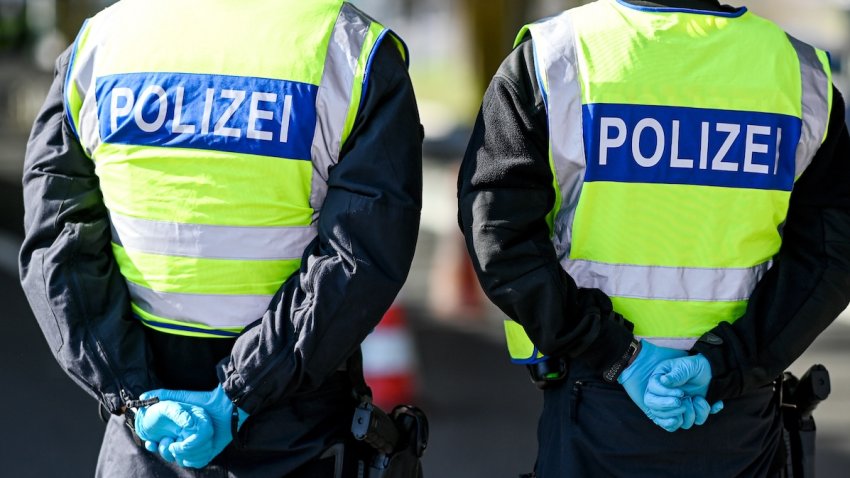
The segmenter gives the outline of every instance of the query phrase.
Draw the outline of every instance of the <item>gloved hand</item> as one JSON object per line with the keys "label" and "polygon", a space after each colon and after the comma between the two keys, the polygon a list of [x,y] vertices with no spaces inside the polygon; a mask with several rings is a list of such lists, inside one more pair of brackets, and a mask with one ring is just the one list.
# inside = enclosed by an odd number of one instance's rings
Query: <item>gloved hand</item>
{"label": "gloved hand", "polygon": [[696,415],[694,424],[699,425],[704,424],[710,414],[715,414],[722,410],[724,405],[721,400],[710,406],[705,398],[711,378],[711,369],[708,360],[700,354],[665,361],[659,364],[653,372],[648,384],[644,399],[646,405],[657,414],[674,408],[676,401],[689,397],[693,400]]}
{"label": "gloved hand", "polygon": [[169,400],[189,405],[194,405],[203,409],[211,420],[213,431],[211,439],[206,441],[207,447],[193,448],[191,454],[184,455],[184,450],[170,446],[169,450],[173,452],[175,458],[178,462],[187,461],[189,467],[200,468],[205,466],[222,451],[233,439],[231,429],[232,411],[237,410],[237,430],[240,428],[249,414],[235,406],[220,385],[210,392],[180,391],[162,389],[149,391],[140,395],[141,400],[156,396],[163,400]]}
{"label": "gloved hand", "polygon": [[678,410],[684,404],[686,408],[680,429],[689,429],[694,425],[701,425],[705,423],[709,415],[719,412],[723,407],[722,401],[716,403],[714,407],[710,406],[703,396],[688,396],[676,389],[672,389],[673,393],[669,393],[671,389],[666,389],[660,394],[653,390],[653,379],[657,385],[657,379],[654,375],[651,379],[643,400],[645,404],[652,414],[659,415]]}
{"label": "gloved hand", "polygon": [[650,377],[658,364],[666,360],[687,356],[685,351],[656,346],[644,339],[641,343],[641,349],[632,363],[619,376],[618,381],[624,388],[631,399],[652,421],[665,430],[672,432],[680,428],[685,422],[686,411],[689,417],[694,414],[692,403],[679,399],[677,405],[656,411],[652,410],[644,403],[644,397]]}
{"label": "gloved hand", "polygon": [[209,417],[201,407],[184,404],[172,401],[162,401],[146,407],[141,407],[136,414],[135,421],[135,429],[138,436],[145,441],[145,448],[154,453],[158,451],[165,461],[175,462],[175,452],[183,457],[179,463],[190,467],[197,454],[202,453],[213,436],[213,426]]}
{"label": "gloved hand", "polygon": [[664,362],[659,365],[653,374],[657,376],[658,384],[669,389],[676,388],[691,396],[703,396],[707,394],[708,386],[712,377],[710,363],[701,353]]}
{"label": "gloved hand", "polygon": [[698,425],[704,424],[710,414],[715,414],[721,411],[724,407],[724,403],[721,401],[717,401],[715,404],[711,405],[702,397],[698,396],[694,397],[695,405],[698,400],[700,403],[699,410],[697,414],[696,421],[695,423]]}

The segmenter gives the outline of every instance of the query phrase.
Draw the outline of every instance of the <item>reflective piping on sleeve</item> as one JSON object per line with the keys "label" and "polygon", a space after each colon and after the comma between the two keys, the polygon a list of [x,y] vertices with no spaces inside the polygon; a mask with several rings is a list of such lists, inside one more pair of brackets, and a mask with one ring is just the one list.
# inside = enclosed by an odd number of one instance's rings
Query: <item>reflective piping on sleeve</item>
{"label": "reflective piping on sleeve", "polygon": [[348,3],[343,3],[329,42],[321,81],[316,98],[317,122],[312,147],[313,170],[310,203],[316,214],[321,208],[327,193],[327,182],[329,169],[338,162],[344,126],[351,97],[358,60],[372,21]]}
{"label": "reflective piping on sleeve", "polygon": [[586,163],[583,139],[581,89],[578,73],[578,62],[575,44],[575,34],[570,16],[566,13],[530,26],[534,45],[535,63],[543,71],[546,84],[546,102],[549,125],[551,152],[556,174],[556,179],[562,199],[561,208],[555,215],[553,240],[558,256],[564,258],[569,256],[571,237],[572,221],[584,181]]}
{"label": "reflective piping on sleeve", "polygon": [[829,116],[829,95],[831,88],[827,75],[815,49],[811,46],[788,34],[788,39],[794,47],[798,56],[801,74],[802,90],[801,100],[802,104],[802,128],[800,140],[797,148],[795,177],[799,178],[808,166],[822,143],[827,127]]}
{"label": "reflective piping on sleeve", "polygon": [[640,340],[645,340],[657,346],[681,350],[690,350],[699,338],[697,337],[682,337],[678,338],[674,337],[657,337],[637,336]]}
{"label": "reflective piping on sleeve", "polygon": [[613,264],[583,260],[562,260],[561,264],[565,270],[575,281],[580,288],[597,288],[609,295],[617,297],[676,301],[739,301],[748,300],[754,287],[771,265],[770,261],[748,268],[694,268]]}
{"label": "reflective piping on sleeve", "polygon": [[410,64],[410,52],[408,47],[404,41],[394,32],[390,31],[393,41],[397,43],[397,45],[401,46],[401,53],[403,54],[406,68],[409,68]]}
{"label": "reflective piping on sleeve", "polygon": [[175,321],[193,323],[219,329],[237,328],[245,326],[261,318],[267,309],[273,296],[269,295],[223,295],[172,293],[156,291],[131,282],[126,281],[130,295],[134,304],[144,311],[152,315]]}
{"label": "reflective piping on sleeve", "polygon": [[379,35],[371,49],[367,61],[364,73],[362,90],[361,91],[361,103],[365,97],[368,87],[372,63],[376,55],[378,49],[384,39],[388,34],[391,36],[395,36],[390,30],[384,29]]}
{"label": "reflective piping on sleeve", "polygon": [[125,248],[148,253],[176,256],[218,259],[251,260],[275,260],[300,259],[305,249],[316,236],[316,227],[244,227],[192,224],[148,220],[110,213],[112,228],[113,242]]}

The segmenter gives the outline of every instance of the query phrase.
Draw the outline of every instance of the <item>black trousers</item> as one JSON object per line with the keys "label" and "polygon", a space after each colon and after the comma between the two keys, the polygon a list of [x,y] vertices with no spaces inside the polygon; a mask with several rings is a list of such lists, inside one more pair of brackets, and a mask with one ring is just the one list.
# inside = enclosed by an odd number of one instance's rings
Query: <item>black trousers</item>
{"label": "black trousers", "polygon": [[587,477],[687,477],[691,478],[764,477],[778,476],[778,467],[781,463],[781,422],[777,398],[771,385],[741,397],[724,401],[725,407],[720,413],[711,416],[704,425],[670,433],[651,422],[631,400],[620,385],[604,383],[600,377],[575,362],[570,365],[566,381],[544,390],[544,407],[538,427],[539,451],[535,470],[538,478]]}

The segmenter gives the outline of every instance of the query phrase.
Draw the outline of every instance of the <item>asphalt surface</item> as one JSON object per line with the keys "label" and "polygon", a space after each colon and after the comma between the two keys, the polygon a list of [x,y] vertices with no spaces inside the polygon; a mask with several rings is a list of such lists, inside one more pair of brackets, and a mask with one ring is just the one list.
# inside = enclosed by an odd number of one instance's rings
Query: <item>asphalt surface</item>
{"label": "asphalt surface", "polygon": [[[418,352],[420,393],[417,403],[428,413],[431,425],[431,441],[424,460],[426,476],[433,478],[476,478],[513,477],[532,469],[536,447],[535,427],[541,401],[540,395],[528,381],[524,370],[507,363],[503,344],[490,333],[459,328],[434,321],[414,307],[410,312],[411,327]],[[19,477],[92,477],[104,425],[97,418],[96,404],[63,373],[53,359],[24,298],[16,276],[5,264],[14,263],[14,242],[20,238],[20,192],[16,186],[0,184],[0,317],[4,326],[0,347],[0,361],[6,383],[0,396],[0,408],[4,415],[0,423],[0,476]],[[817,464],[820,477],[842,477],[850,475],[850,348],[850,321],[839,321],[830,328],[798,362],[794,369],[798,374],[810,363],[825,363],[833,375],[833,396],[819,408],[815,414],[819,426]],[[427,258],[419,257],[420,264],[427,262]]]}

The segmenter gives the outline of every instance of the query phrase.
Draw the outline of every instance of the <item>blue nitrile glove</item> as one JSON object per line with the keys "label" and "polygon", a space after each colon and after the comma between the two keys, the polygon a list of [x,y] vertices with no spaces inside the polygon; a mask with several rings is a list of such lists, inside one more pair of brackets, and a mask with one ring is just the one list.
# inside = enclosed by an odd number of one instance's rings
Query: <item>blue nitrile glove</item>
{"label": "blue nitrile glove", "polygon": [[[697,412],[695,424],[700,425],[704,424],[710,414],[716,414],[724,408],[724,403],[721,401],[716,402],[714,405],[710,405],[704,397],[696,396],[693,399]],[[699,405],[697,410],[697,404]]]}
{"label": "blue nitrile glove", "polygon": [[211,419],[213,434],[208,447],[200,452],[193,448],[191,455],[184,456],[183,450],[172,446],[168,447],[178,462],[187,461],[185,465],[195,468],[201,468],[205,466],[222,451],[233,439],[231,428],[232,415],[235,409],[237,413],[237,431],[248,417],[248,413],[236,407],[220,385],[210,392],[180,391],[162,389],[149,391],[140,395],[141,399],[156,396],[163,400],[169,400],[201,407]]}
{"label": "blue nitrile glove", "polygon": [[724,406],[723,402],[719,401],[710,406],[704,397],[698,395],[692,396],[686,395],[681,389],[664,387],[659,381],[659,375],[653,375],[650,379],[644,398],[644,402],[653,414],[662,414],[677,408],[682,401],[691,401],[694,413],[693,422],[689,426],[687,415],[681,428],[686,429],[690,428],[692,424],[699,425],[704,424],[710,414],[715,414],[722,410]]}
{"label": "blue nitrile glove", "polygon": [[701,353],[697,355],[677,358],[660,363],[653,372],[648,385],[644,399],[646,405],[654,412],[658,413],[673,408],[676,400],[689,397],[693,400],[696,413],[695,424],[702,425],[707,419],[708,415],[718,413],[724,406],[721,400],[710,406],[705,398],[711,378],[711,369],[708,361]]}
{"label": "blue nitrile glove", "polygon": [[192,460],[196,454],[203,452],[213,435],[213,427],[211,419],[201,407],[170,401],[161,401],[155,404],[141,408],[137,411],[135,419],[135,429],[138,436],[145,441],[145,448],[154,453],[158,452],[167,462],[175,462],[174,451],[179,451],[184,460]]}
{"label": "blue nitrile glove", "polygon": [[641,343],[641,349],[632,363],[624,369],[617,380],[624,388],[631,399],[652,421],[665,430],[672,432],[680,428],[684,422],[684,416],[688,403],[683,403],[680,399],[677,407],[660,411],[656,413],[649,409],[644,402],[644,397],[650,377],[656,366],[663,361],[686,356],[685,351],[656,346],[644,339]]}
{"label": "blue nitrile glove", "polygon": [[701,353],[672,360],[659,364],[653,375],[658,375],[658,380],[659,384],[669,389],[675,388],[682,390],[686,394],[692,396],[705,396],[708,390],[708,386],[712,377],[710,363]]}
{"label": "blue nitrile glove", "polygon": [[694,425],[701,425],[705,423],[709,414],[717,413],[722,407],[722,402],[718,402],[719,407],[715,408],[710,407],[704,397],[698,396],[688,396],[683,394],[663,395],[654,394],[650,391],[653,387],[653,378],[651,378],[644,397],[644,402],[646,406],[654,416],[662,415],[679,410],[683,404],[685,407],[681,429],[689,429]]}

